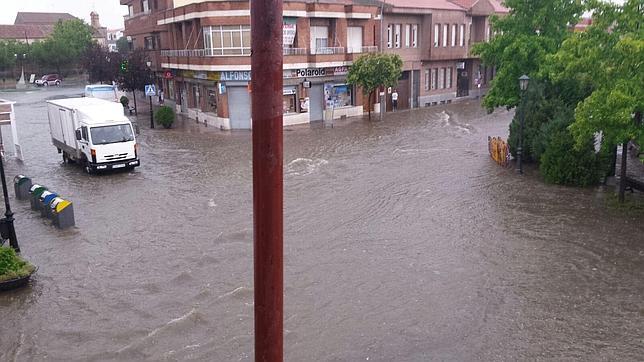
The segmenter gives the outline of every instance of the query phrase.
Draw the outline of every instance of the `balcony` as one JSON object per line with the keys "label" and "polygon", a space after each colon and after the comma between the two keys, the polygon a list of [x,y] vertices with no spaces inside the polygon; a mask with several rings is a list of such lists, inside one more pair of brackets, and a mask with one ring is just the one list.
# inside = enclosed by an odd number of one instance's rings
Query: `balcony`
{"label": "balcony", "polygon": [[343,47],[318,47],[320,48],[311,49],[310,55],[325,55],[344,54],[345,52],[345,48]]}
{"label": "balcony", "polygon": [[151,10],[149,9],[146,11],[145,11],[133,14],[132,15],[128,14],[123,16],[124,17],[124,21],[126,21],[142,16],[151,14]]}
{"label": "balcony", "polygon": [[307,55],[308,48],[283,48],[283,54],[284,56],[295,55]]}
{"label": "balcony", "polygon": [[163,57],[201,57],[210,56],[206,49],[185,49],[183,50],[161,50],[160,55]]}
{"label": "balcony", "polygon": [[373,53],[378,52],[378,46],[361,46],[363,47],[358,47],[354,48],[350,47],[347,48],[347,53]]}

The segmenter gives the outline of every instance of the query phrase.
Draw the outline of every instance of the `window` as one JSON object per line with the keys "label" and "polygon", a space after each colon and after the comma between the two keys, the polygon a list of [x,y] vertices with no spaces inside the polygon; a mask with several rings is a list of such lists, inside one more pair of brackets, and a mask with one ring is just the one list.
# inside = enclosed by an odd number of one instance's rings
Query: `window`
{"label": "window", "polygon": [[131,18],[134,14],[134,10],[133,5],[129,5],[128,8],[128,14]]}
{"label": "window", "polygon": [[149,50],[153,50],[156,49],[156,38],[152,36],[149,36],[144,38],[144,48]]}
{"label": "window", "polygon": [[447,68],[447,73],[446,78],[447,84],[446,88],[452,88],[452,79],[453,75],[452,72],[452,68],[450,67],[451,68]]}
{"label": "window", "polygon": [[447,88],[447,75],[446,68],[442,68],[441,70],[442,74],[442,89]]}
{"label": "window", "polygon": [[328,45],[328,26],[310,26],[310,44],[311,54],[324,54],[329,52]]}
{"label": "window", "polygon": [[457,29],[457,25],[455,24],[452,25],[451,38],[451,46],[454,47],[456,46],[456,41]]}
{"label": "window", "polygon": [[437,88],[437,83],[438,69],[436,68],[432,69],[431,70],[431,89],[433,90]]}
{"label": "window", "polygon": [[410,24],[406,24],[405,27],[405,47],[409,48],[411,44],[411,26]]}
{"label": "window", "polygon": [[492,37],[492,31],[490,26],[488,24],[487,28],[486,37],[486,41],[489,41]]}
{"label": "window", "polygon": [[444,87],[444,81],[445,69],[443,68],[439,68],[441,69],[437,69],[438,73],[438,89],[443,89]]}
{"label": "window", "polygon": [[228,55],[250,55],[250,25],[234,25],[232,26],[208,26],[203,28],[204,38],[204,47],[207,55],[215,56]]}
{"label": "window", "polygon": [[464,32],[465,26],[464,24],[460,24],[459,39],[459,45],[460,47],[464,47]]}
{"label": "window", "polygon": [[442,41],[442,45],[443,47],[447,47],[448,35],[449,24],[444,24],[443,27]]}
{"label": "window", "polygon": [[88,141],[88,133],[87,128],[88,127],[85,126],[81,127],[81,138],[86,141]]}
{"label": "window", "polygon": [[418,46],[418,26],[417,24],[413,24],[411,29],[412,35],[412,47],[417,48]]}
{"label": "window", "polygon": [[134,136],[130,124],[119,124],[119,125],[92,127],[90,130],[92,140],[92,144],[97,145],[126,142],[134,140]]}
{"label": "window", "polygon": [[347,41],[347,53],[362,53],[362,47],[363,43],[362,42],[363,38],[362,31],[363,31],[362,27],[347,27],[347,34],[348,38]]}
{"label": "window", "polygon": [[150,11],[149,5],[149,1],[147,0],[142,0],[141,3],[141,7],[143,12],[146,13]]}
{"label": "window", "polygon": [[434,47],[438,47],[439,45],[439,34],[440,24],[435,24],[434,29],[434,40],[433,45]]}
{"label": "window", "polygon": [[400,48],[401,44],[401,24],[395,24],[394,30],[395,29],[394,33],[395,39],[395,46],[396,48]]}
{"label": "window", "polygon": [[430,70],[428,69],[427,68],[424,72],[425,77],[424,82],[424,86],[425,90],[429,90],[430,84]]}
{"label": "window", "polygon": [[388,48],[392,48],[393,42],[393,37],[392,24],[389,24],[387,28],[387,46]]}

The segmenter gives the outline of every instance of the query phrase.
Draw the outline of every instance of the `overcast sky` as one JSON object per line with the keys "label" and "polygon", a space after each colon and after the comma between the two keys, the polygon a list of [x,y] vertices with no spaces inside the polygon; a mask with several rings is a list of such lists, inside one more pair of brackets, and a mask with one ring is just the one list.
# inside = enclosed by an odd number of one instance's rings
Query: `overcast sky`
{"label": "overcast sky", "polygon": [[31,12],[56,12],[69,13],[90,23],[90,12],[95,11],[99,14],[101,25],[111,29],[123,27],[123,15],[127,14],[127,7],[120,5],[120,0],[17,0],[0,0],[2,3],[2,10],[0,13],[0,24],[13,24],[18,11]]}

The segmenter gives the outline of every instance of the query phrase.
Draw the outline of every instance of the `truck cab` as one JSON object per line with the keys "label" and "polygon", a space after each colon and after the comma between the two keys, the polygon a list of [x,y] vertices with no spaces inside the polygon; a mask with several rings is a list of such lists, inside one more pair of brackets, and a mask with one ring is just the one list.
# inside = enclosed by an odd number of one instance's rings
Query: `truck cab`
{"label": "truck cab", "polygon": [[88,172],[117,169],[122,168],[133,168],[140,165],[138,158],[137,151],[137,146],[133,129],[129,121],[121,123],[112,121],[105,123],[97,123],[85,122],[81,119],[80,128],[75,130],[76,139],[80,146],[80,150],[86,161],[85,167]]}

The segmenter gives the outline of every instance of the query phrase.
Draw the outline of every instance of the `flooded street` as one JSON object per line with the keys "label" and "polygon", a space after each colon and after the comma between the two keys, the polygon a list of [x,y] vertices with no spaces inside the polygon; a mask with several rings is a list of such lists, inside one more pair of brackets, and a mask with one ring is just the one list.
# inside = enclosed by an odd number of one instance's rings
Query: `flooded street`
{"label": "flooded street", "polygon": [[[383,123],[360,120],[336,121],[333,128],[320,124],[285,128],[285,310],[285,361],[382,361],[571,359],[594,360],[641,360],[644,355],[644,216],[606,207],[610,192],[602,188],[576,189],[543,184],[535,170],[527,168],[525,177],[495,164],[488,155],[487,136],[506,136],[512,113],[501,110],[489,115],[474,101],[388,115]],[[224,132],[180,120],[172,130],[150,129],[145,117],[141,117],[140,152],[142,166],[130,172],[88,177],[79,166],[65,165],[51,142],[44,98],[82,93],[81,88],[54,88],[27,93],[0,93],[0,97],[18,101],[16,110],[25,162],[6,161],[7,180],[22,173],[73,201],[77,228],[61,232],[10,193],[22,254],[40,268],[29,287],[0,295],[0,361],[158,360],[253,361],[253,273],[251,141],[250,132]]]}

